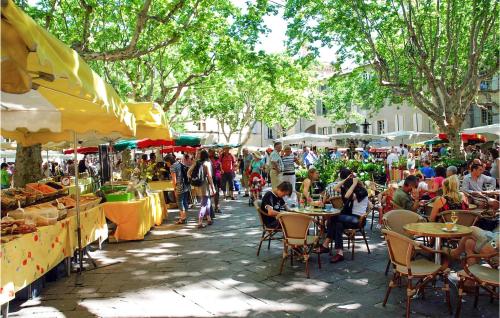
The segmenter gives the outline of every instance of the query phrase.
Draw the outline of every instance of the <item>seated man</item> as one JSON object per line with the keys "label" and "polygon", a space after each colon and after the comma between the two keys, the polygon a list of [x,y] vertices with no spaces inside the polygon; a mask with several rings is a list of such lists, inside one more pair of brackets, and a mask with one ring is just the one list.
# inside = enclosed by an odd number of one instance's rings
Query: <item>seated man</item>
{"label": "seated man", "polygon": [[402,187],[398,188],[395,192],[392,201],[395,209],[403,209],[413,211],[415,212],[419,206],[418,196],[419,196],[417,188],[418,186],[418,180],[416,176],[410,174],[405,180]]}
{"label": "seated man", "polygon": [[280,212],[285,211],[289,211],[289,209],[285,202],[283,198],[291,195],[293,191],[292,184],[286,181],[279,184],[276,189],[267,192],[264,196],[262,200],[261,206],[261,210],[267,212],[267,215],[262,215],[265,226],[269,228],[279,228],[280,224],[276,217]]}
{"label": "seated man", "polygon": [[487,198],[482,195],[483,187],[485,184],[489,184],[492,188],[496,187],[496,179],[492,177],[487,176],[483,174],[484,169],[483,164],[473,163],[470,168],[470,173],[464,177],[461,190],[466,193],[473,196],[473,203],[481,207],[486,207],[486,202],[488,203],[488,207],[495,210],[498,209],[498,201],[491,198]]}

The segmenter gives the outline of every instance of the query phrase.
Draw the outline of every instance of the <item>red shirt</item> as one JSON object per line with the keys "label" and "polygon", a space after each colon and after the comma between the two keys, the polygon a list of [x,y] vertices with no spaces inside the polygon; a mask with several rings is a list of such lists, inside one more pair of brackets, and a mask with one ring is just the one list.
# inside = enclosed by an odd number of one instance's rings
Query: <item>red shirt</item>
{"label": "red shirt", "polygon": [[235,157],[232,154],[228,153],[226,154],[222,154],[221,159],[221,168],[224,173],[234,172],[235,161]]}

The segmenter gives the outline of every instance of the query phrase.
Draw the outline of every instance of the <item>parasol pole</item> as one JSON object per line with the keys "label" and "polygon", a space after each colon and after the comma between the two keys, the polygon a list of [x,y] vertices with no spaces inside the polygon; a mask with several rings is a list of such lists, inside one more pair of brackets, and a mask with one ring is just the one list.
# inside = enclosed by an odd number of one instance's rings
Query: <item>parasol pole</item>
{"label": "parasol pole", "polygon": [[78,173],[77,145],[78,144],[77,139],[77,135],[76,131],[73,131],[74,154],[75,176],[75,186],[76,206],[77,228],[78,252],[79,267],[78,274],[81,275],[83,268],[83,255],[81,238],[80,215],[80,191]]}

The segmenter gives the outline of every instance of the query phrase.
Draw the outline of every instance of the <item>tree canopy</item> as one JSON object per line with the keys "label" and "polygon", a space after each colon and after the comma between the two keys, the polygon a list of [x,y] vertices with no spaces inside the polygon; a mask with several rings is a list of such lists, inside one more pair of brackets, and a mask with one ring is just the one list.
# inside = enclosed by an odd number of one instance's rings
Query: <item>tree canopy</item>
{"label": "tree canopy", "polygon": [[336,66],[338,70],[348,61],[361,65],[370,64],[376,72],[379,85],[389,89],[392,93],[407,99],[435,121],[440,130],[448,133],[455,145],[459,143],[458,132],[471,104],[475,101],[481,80],[488,79],[499,69],[498,42],[499,37],[497,0],[476,0],[472,1],[446,0],[429,1],[399,0],[380,1],[376,0],[355,0],[351,1],[335,0],[328,1],[316,0],[287,0],[285,14],[289,22],[289,45],[295,52],[307,46],[312,55],[317,54],[319,47],[324,46],[336,47],[337,54]]}

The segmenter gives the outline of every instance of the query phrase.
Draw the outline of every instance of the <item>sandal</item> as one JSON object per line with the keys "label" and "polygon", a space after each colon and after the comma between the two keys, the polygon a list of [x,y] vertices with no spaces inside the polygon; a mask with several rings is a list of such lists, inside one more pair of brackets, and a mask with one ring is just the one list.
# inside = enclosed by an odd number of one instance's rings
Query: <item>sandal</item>
{"label": "sandal", "polygon": [[213,223],[213,221],[207,221],[207,225],[212,225]]}
{"label": "sandal", "polygon": [[186,218],[182,219],[178,219],[175,223],[176,225],[185,224],[186,224]]}
{"label": "sandal", "polygon": [[197,227],[199,229],[205,228],[207,226],[204,224],[198,224]]}

